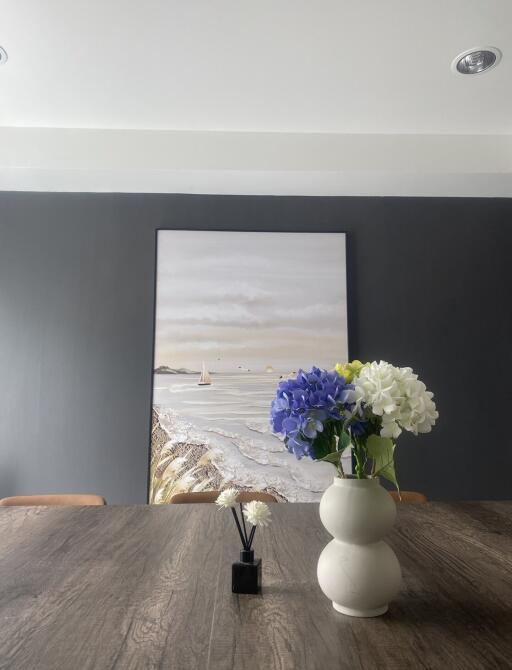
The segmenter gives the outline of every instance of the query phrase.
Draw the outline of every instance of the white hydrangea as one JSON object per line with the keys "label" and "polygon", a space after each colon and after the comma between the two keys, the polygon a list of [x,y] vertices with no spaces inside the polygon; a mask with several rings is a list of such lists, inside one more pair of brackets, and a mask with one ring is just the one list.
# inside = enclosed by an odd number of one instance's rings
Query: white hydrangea
{"label": "white hydrangea", "polygon": [[372,363],[361,370],[358,377],[354,380],[356,401],[356,409],[359,410],[363,404],[371,409],[374,415],[382,417],[381,436],[396,439],[404,429],[415,434],[430,432],[438,416],[432,394],[409,367],[398,368],[384,361]]}
{"label": "white hydrangea", "polygon": [[267,526],[270,522],[271,512],[268,505],[266,503],[259,501],[252,501],[244,505],[243,514],[250,523],[255,526]]}

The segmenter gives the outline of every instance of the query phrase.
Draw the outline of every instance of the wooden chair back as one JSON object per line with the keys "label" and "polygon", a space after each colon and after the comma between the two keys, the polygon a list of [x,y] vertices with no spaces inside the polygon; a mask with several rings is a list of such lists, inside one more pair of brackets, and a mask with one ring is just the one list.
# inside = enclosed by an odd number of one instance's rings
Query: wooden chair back
{"label": "wooden chair back", "polygon": [[390,491],[390,494],[396,502],[409,503],[424,503],[429,502],[427,498],[423,493],[412,491],[400,491],[400,497],[397,491]]}
{"label": "wooden chair back", "polygon": [[8,497],[0,500],[0,506],[88,506],[90,505],[95,506],[106,505],[106,501],[102,496],[91,494],[52,494],[48,495],[32,495]]}
{"label": "wooden chair back", "polygon": [[[221,492],[220,491],[213,491],[190,492],[176,493],[171,497],[170,502],[172,504],[205,503],[214,503]],[[272,495],[266,492],[250,491],[240,491],[238,494],[238,501],[244,503],[255,501],[259,501],[269,503],[276,503],[277,499]]]}

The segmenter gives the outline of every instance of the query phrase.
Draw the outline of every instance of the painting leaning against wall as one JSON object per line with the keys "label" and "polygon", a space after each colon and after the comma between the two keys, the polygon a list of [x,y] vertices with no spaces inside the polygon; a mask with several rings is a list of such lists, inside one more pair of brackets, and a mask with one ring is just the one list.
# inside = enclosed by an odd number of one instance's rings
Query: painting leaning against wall
{"label": "painting leaning against wall", "polygon": [[[151,503],[167,503],[176,492],[220,489],[229,486],[267,491],[287,501],[317,501],[330,482],[334,472],[330,464],[304,459],[299,461],[285,450],[282,440],[269,429],[269,409],[279,381],[313,365],[331,369],[338,360],[348,360],[347,330],[345,234],[339,233],[287,233],[160,230],[157,234],[157,262],[152,424],[151,437],[150,498]],[[350,472],[350,461],[344,465]]]}

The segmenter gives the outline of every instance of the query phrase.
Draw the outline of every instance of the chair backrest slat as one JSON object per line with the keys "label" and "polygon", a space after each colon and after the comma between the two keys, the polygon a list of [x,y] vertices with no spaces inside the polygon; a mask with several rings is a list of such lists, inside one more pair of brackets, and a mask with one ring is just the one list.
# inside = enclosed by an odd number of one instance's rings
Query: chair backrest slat
{"label": "chair backrest slat", "polygon": [[8,497],[0,500],[0,506],[88,506],[90,505],[95,506],[106,505],[106,501],[102,496],[91,494],[51,494],[47,495],[28,495]]}
{"label": "chair backrest slat", "polygon": [[390,494],[396,502],[409,503],[424,503],[429,502],[427,498],[423,493],[412,491],[401,491],[399,496],[398,491],[391,491]]}
{"label": "chair backrest slat", "polygon": [[[173,495],[170,500],[171,504],[207,503],[214,503],[221,492],[220,491],[213,491],[189,492],[178,493]],[[274,503],[278,501],[273,495],[265,492],[251,491],[240,491],[238,495],[238,501],[244,503],[254,501],[260,501],[268,503]]]}

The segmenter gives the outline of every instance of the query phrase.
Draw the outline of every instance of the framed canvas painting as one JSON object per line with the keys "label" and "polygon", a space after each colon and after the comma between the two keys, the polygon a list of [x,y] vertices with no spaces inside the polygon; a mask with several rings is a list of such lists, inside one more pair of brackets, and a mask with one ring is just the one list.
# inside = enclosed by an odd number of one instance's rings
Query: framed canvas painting
{"label": "framed canvas painting", "polygon": [[[331,482],[334,468],[327,463],[296,458],[286,450],[281,438],[271,432],[269,421],[270,405],[280,380],[317,365],[331,370],[337,361],[348,361],[346,278],[346,241],[344,233],[302,233],[159,230],[157,236],[156,299],[149,500],[153,503],[167,503],[175,492],[213,490],[231,487],[272,492],[278,499],[292,501],[316,501]],[[350,455],[343,467],[351,472]]]}

